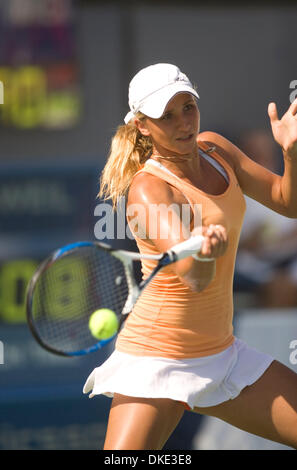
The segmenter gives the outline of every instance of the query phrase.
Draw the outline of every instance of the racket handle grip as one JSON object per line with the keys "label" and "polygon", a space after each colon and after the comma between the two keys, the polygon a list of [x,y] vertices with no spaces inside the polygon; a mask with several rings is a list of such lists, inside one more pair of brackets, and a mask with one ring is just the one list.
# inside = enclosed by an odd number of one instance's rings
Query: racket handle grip
{"label": "racket handle grip", "polygon": [[177,261],[193,255],[200,251],[204,238],[202,235],[195,235],[197,236],[193,236],[186,240],[176,245],[169,250],[168,253],[173,253],[175,256]]}

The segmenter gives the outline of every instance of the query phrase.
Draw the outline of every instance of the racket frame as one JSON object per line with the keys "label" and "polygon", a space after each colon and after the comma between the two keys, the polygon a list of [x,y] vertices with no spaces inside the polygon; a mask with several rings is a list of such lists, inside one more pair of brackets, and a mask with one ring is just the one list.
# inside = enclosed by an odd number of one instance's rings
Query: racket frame
{"label": "racket frame", "polygon": [[[92,241],[82,241],[69,244],[56,250],[42,262],[35,272],[27,288],[26,297],[26,313],[28,326],[33,336],[39,345],[46,350],[54,354],[65,357],[73,357],[82,356],[89,353],[97,351],[114,340],[121,328],[128,315],[131,311],[140,295],[145,288],[162,268],[177,261],[193,254],[200,250],[203,240],[203,236],[195,236],[173,247],[165,253],[161,254],[151,255],[142,254],[125,250],[116,249],[105,243]],[[76,351],[69,352],[58,349],[51,346],[44,341],[37,332],[34,323],[32,312],[34,291],[38,280],[43,273],[57,260],[68,254],[83,247],[94,247],[105,250],[123,263],[126,275],[126,279],[128,286],[128,296],[120,317],[118,331],[111,337],[97,342],[92,346]],[[146,259],[159,261],[157,265],[146,279],[142,280],[138,286],[133,273],[133,261],[139,261],[142,259]]]}

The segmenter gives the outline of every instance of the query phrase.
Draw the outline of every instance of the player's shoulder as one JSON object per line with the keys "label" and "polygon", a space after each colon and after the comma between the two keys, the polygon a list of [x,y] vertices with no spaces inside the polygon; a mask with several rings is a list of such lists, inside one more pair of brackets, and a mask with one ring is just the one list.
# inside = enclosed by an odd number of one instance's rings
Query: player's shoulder
{"label": "player's shoulder", "polygon": [[208,143],[219,144],[226,145],[231,142],[223,136],[222,135],[212,131],[204,131],[198,134],[198,142],[201,141]]}
{"label": "player's shoulder", "polygon": [[204,131],[198,135],[198,144],[200,140],[201,141],[210,145],[214,145],[216,148],[216,152],[235,170],[237,151],[239,150],[230,140],[218,133],[211,131]]}
{"label": "player's shoulder", "polygon": [[146,171],[140,171],[133,179],[129,189],[128,198],[128,204],[140,203],[145,204],[159,203],[161,202],[170,204],[173,200],[174,196],[173,189],[166,181],[161,178]]}

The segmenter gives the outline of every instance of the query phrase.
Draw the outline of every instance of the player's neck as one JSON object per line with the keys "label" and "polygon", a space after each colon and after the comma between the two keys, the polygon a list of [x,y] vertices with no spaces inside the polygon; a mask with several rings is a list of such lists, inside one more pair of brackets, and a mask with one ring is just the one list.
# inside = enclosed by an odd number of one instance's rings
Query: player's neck
{"label": "player's neck", "polygon": [[162,153],[155,148],[150,158],[157,161],[169,170],[176,174],[178,176],[182,177],[190,172],[196,171],[195,172],[199,171],[200,162],[198,147],[190,154],[181,155],[179,154],[160,154]]}

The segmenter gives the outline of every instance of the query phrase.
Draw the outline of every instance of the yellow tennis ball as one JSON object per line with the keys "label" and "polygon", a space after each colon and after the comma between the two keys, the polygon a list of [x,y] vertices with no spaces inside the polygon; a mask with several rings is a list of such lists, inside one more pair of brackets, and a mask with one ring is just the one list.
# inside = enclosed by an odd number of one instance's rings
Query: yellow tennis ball
{"label": "yellow tennis ball", "polygon": [[115,312],[107,308],[102,308],[97,310],[90,316],[89,321],[89,328],[92,334],[95,338],[100,340],[103,339],[107,339],[113,336],[117,332],[119,323]]}

